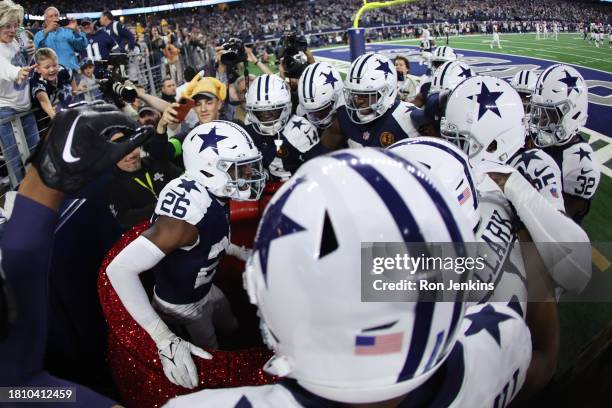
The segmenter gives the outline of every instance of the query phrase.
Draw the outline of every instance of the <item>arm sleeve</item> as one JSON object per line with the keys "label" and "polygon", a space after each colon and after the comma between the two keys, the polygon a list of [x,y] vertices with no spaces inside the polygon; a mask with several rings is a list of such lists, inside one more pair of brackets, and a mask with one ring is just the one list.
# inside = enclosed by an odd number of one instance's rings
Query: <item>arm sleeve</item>
{"label": "arm sleeve", "polygon": [[18,77],[19,72],[21,68],[16,66],[9,64],[11,63],[4,58],[0,58],[0,80],[4,80],[14,82]]}
{"label": "arm sleeve", "polygon": [[145,290],[140,281],[139,274],[153,267],[166,256],[156,245],[143,236],[139,236],[118,254],[107,268],[107,276],[125,308],[139,325],[150,335],[156,344],[162,341],[172,334],[166,325],[152,307]]}
{"label": "arm sleeve", "polygon": [[513,172],[505,184],[504,193],[514,206],[520,219],[528,230],[542,258],[554,281],[564,289],[579,294],[589,282],[591,275],[591,248],[590,241],[586,233],[579,225],[559,211],[555,209],[549,201],[537,192],[527,180],[519,172]]}
{"label": "arm sleeve", "polygon": [[35,48],[37,49],[42,47],[41,43],[44,37],[45,37],[44,32],[43,30],[39,31],[34,35],[34,36],[33,40]]}
{"label": "arm sleeve", "polygon": [[85,34],[81,32],[80,33],[72,32],[72,35],[68,37],[68,41],[74,51],[78,52],[83,50],[87,48],[88,44],[87,38]]}

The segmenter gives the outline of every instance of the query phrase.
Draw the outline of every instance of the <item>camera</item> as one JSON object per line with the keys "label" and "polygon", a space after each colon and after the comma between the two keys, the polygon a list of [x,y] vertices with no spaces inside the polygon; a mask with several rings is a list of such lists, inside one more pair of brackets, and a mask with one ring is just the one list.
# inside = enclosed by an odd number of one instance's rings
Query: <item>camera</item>
{"label": "camera", "polygon": [[104,98],[107,102],[112,103],[121,108],[125,102],[130,103],[134,102],[137,96],[136,89],[130,85],[122,85],[127,80],[126,69],[128,62],[128,58],[127,54],[121,53],[111,53],[105,64],[104,74],[100,81],[100,88]]}
{"label": "camera", "polygon": [[226,66],[226,72],[229,84],[234,83],[239,76],[237,68],[238,64],[247,62],[247,57],[245,47],[242,41],[236,38],[232,38],[222,44],[224,50],[220,57],[220,62]]}
{"label": "camera", "polygon": [[280,39],[276,53],[277,62],[282,59],[283,68],[288,78],[298,79],[301,75],[307,65],[307,60],[305,55],[308,45],[306,38],[304,36],[293,33],[285,35]]}

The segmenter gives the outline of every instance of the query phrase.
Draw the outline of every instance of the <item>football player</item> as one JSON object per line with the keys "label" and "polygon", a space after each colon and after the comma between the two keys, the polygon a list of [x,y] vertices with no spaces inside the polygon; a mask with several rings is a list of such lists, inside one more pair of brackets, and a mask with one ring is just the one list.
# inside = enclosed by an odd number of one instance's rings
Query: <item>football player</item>
{"label": "football player", "polygon": [[426,103],[431,87],[433,77],[438,70],[439,67],[445,63],[451,61],[456,61],[457,57],[452,48],[447,46],[440,46],[442,47],[437,47],[431,57],[431,69],[422,78],[419,89],[416,96],[411,102],[418,107],[422,107]]}
{"label": "football player", "polygon": [[[246,131],[234,123],[222,121],[214,121],[199,126],[192,130],[183,143],[183,158],[186,170],[185,174],[167,184],[160,194],[152,226],[117,255],[107,269],[109,279],[126,309],[138,324],[146,330],[157,346],[164,373],[172,383],[188,388],[196,388],[198,380],[191,354],[204,358],[211,358],[210,354],[195,345],[217,348],[217,341],[212,323],[213,311],[224,310],[227,323],[233,317],[228,311],[229,304],[221,292],[212,282],[220,259],[225,252],[246,259],[246,251],[230,243],[228,199],[241,201],[258,199],[263,191],[264,179],[261,154]],[[139,279],[139,274],[156,266],[154,291],[152,305]],[[191,338],[185,339],[179,337],[170,329],[170,325],[180,326]]]}
{"label": "football player", "polygon": [[[510,402],[521,387],[532,353],[529,332],[522,318],[510,306],[494,304],[476,305],[465,310],[462,302],[429,302],[420,298],[424,293],[414,294],[415,302],[361,302],[360,260],[359,251],[362,242],[456,242],[456,252],[466,251],[465,244],[474,240],[469,221],[462,214],[457,202],[425,167],[378,149],[336,151],[308,162],[277,193],[266,210],[258,231],[255,250],[247,263],[245,285],[253,303],[258,304],[265,340],[276,353],[263,369],[282,378],[277,385],[206,390],[172,399],[166,407],[246,407],[377,406],[494,406],[496,401]],[[433,279],[445,279],[439,273]],[[287,268],[290,263],[299,268]]]}
{"label": "football player", "polygon": [[430,92],[432,93],[446,91],[451,91],[462,81],[475,75],[469,65],[461,61],[452,60],[443,63],[434,73],[432,78]]}
{"label": "football player", "polygon": [[306,67],[299,80],[298,89],[299,105],[297,109],[297,114],[304,117],[317,128],[319,135],[333,122],[338,107],[344,104],[342,88],[343,83],[340,75],[334,67],[330,64],[322,62],[317,62]]}
{"label": "football player", "polygon": [[518,93],[521,98],[526,116],[526,120],[529,121],[530,104],[530,100],[534,90],[535,90],[535,85],[539,76],[535,71],[527,70],[522,70],[517,72],[510,82],[510,84]]}
{"label": "football player", "polygon": [[304,162],[325,152],[316,127],[307,120],[300,116],[291,114],[292,107],[291,94],[288,86],[279,76],[266,74],[258,77],[251,83],[246,95],[246,102],[247,118],[245,127],[262,153],[264,166],[268,170],[272,180],[288,180],[291,176]]}
{"label": "football player", "polygon": [[500,39],[499,35],[498,28],[497,24],[494,24],[492,28],[493,32],[492,33],[493,38],[490,44],[490,47],[492,50],[495,44],[500,50],[502,47],[500,43]]}
{"label": "football player", "polygon": [[423,35],[421,39],[419,44],[419,48],[421,53],[421,60],[420,65],[426,65],[428,68],[430,65],[430,61],[435,43],[435,41],[431,38],[429,34],[429,30],[425,29],[423,31]]}
{"label": "football player", "polygon": [[584,79],[578,71],[570,66],[559,64],[547,68],[540,76],[535,86],[535,90],[531,99],[531,114],[529,130],[531,131],[534,144],[541,148],[553,158],[561,169],[563,184],[563,195],[567,214],[580,224],[588,212],[600,181],[600,168],[593,150],[579,129],[586,124],[588,116],[588,88]]}
{"label": "football player", "polygon": [[399,140],[418,135],[417,131],[410,120],[409,111],[415,109],[414,105],[397,100],[397,75],[393,62],[381,54],[369,53],[361,56],[352,63],[344,84],[344,97],[345,105],[338,108],[335,121],[325,131],[322,137],[322,143],[328,150],[334,150],[347,143],[349,147],[387,147]]}
{"label": "football player", "polygon": [[[515,209],[521,221],[529,232],[554,282],[565,290],[577,293],[582,291],[590,279],[591,273],[590,245],[588,237],[578,224],[564,214],[564,203],[557,191],[561,185],[559,169],[552,160],[536,150],[522,151],[525,137],[524,113],[519,95],[505,80],[489,76],[475,76],[458,85],[448,98],[442,132],[446,138],[459,144],[468,155],[470,163],[477,173],[490,173],[490,168],[497,168],[496,173],[504,173],[495,179],[496,183],[506,187],[501,189]],[[569,256],[560,245],[552,243],[579,243]],[[506,164],[511,164],[522,169],[515,174],[514,169]]]}
{"label": "football player", "polygon": [[514,297],[521,305],[521,315],[525,316],[527,296],[526,274],[519,246],[514,245],[518,239],[514,226],[514,214],[507,199],[503,195],[492,180],[485,176],[475,179],[466,155],[457,146],[443,139],[428,137],[418,137],[401,141],[389,147],[390,151],[406,159],[418,162],[426,166],[444,185],[451,193],[470,222],[470,226],[476,234],[476,240],[485,244],[478,246],[479,253],[485,260],[485,269],[473,273],[479,281],[496,283],[493,291],[477,291],[470,293],[469,300],[476,302],[508,302]]}
{"label": "football player", "polygon": [[[15,387],[61,387],[66,391],[70,386],[79,396],[79,405],[91,407],[115,407],[115,403],[107,397],[97,394],[88,388],[51,375],[43,369],[46,341],[48,337],[49,274],[58,273],[51,268],[56,227],[60,218],[59,209],[64,202],[64,192],[74,194],[90,181],[109,169],[119,160],[155,133],[151,127],[138,128],[138,124],[112,105],[100,104],[84,104],[57,112],[46,138],[39,145],[25,177],[21,182],[10,221],[6,225],[1,244],[0,289],[0,385]],[[128,139],[125,143],[110,142],[111,136],[121,133]]]}

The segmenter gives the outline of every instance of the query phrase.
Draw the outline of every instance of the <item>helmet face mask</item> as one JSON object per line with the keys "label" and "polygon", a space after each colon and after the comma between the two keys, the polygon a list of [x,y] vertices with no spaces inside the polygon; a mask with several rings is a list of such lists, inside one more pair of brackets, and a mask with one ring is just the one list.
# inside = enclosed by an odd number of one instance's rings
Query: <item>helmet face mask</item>
{"label": "helmet face mask", "polygon": [[243,161],[227,160],[220,158],[218,162],[217,167],[228,174],[228,181],[226,184],[226,196],[233,199],[244,201],[254,201],[258,200],[263,192],[265,184],[265,174],[263,168],[262,158],[261,155],[252,159]]}
{"label": "helmet face mask", "polygon": [[344,84],[344,91],[345,105],[350,120],[357,124],[363,124],[371,122],[382,116],[395,104],[398,91],[397,86],[397,74],[393,62],[383,55],[374,53],[369,53],[361,56],[352,63]]}
{"label": "helmet face mask", "polygon": [[259,133],[266,135],[271,135],[273,136],[277,134],[284,128],[290,117],[291,111],[291,105],[281,104],[283,105],[276,105],[268,107],[249,107],[247,104],[247,110],[249,117],[249,119]]}
{"label": "helmet face mask", "polygon": [[330,126],[334,118],[336,110],[334,101],[331,101],[319,109],[311,110],[305,108],[307,115],[307,119],[314,125],[318,127],[324,127],[326,128]]}
{"label": "helmet face mask", "polygon": [[374,91],[355,91],[345,88],[344,92],[346,107],[353,115],[350,115],[351,119],[355,115],[357,119],[357,123],[368,123],[380,117],[386,111],[382,102],[387,89],[386,85],[384,88]]}
{"label": "helmet face mask", "polygon": [[581,126],[585,126],[588,116],[588,89],[583,77],[575,68],[561,64],[548,67],[538,78],[530,103],[530,115],[529,128],[534,144],[539,147],[543,147],[566,144],[577,134]]}
{"label": "helmet face mask", "polygon": [[246,94],[246,108],[248,119],[253,125],[257,132],[263,135],[274,136],[280,133],[290,118],[292,105],[290,92],[287,85],[281,78],[276,75],[268,75],[266,74],[258,77],[251,83]]}
{"label": "helmet face mask", "polygon": [[534,144],[538,147],[546,147],[554,145],[559,141],[565,140],[569,140],[563,122],[564,116],[572,109],[568,101],[564,101],[552,106],[541,105],[536,103],[530,103],[530,109],[529,128],[533,135]]}

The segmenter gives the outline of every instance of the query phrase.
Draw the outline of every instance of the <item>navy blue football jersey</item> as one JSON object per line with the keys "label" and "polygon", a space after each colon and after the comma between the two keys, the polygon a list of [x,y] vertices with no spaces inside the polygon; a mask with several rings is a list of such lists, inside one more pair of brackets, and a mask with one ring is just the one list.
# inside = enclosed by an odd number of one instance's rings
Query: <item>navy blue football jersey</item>
{"label": "navy blue football jersey", "polygon": [[155,288],[156,295],[164,301],[173,304],[187,304],[196,302],[202,299],[209,291],[220,259],[229,244],[229,207],[226,202],[219,199],[212,195],[200,184],[183,175],[167,184],[160,194],[154,217],[165,216],[184,221],[195,226],[198,231],[198,238],[195,244],[187,247],[182,247],[167,255],[154,270],[156,283]]}
{"label": "navy blue football jersey", "polygon": [[398,141],[406,138],[419,136],[417,129],[415,129],[410,117],[410,112],[417,107],[409,103],[400,101],[396,101],[393,106],[389,109],[380,117],[368,123],[362,124],[354,123],[350,118],[346,106],[339,107],[337,111],[337,118],[344,139],[351,148],[362,147],[380,147],[385,148]]}

